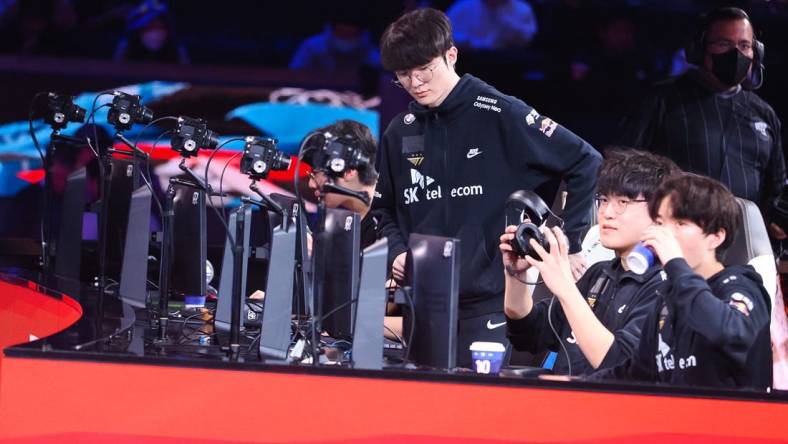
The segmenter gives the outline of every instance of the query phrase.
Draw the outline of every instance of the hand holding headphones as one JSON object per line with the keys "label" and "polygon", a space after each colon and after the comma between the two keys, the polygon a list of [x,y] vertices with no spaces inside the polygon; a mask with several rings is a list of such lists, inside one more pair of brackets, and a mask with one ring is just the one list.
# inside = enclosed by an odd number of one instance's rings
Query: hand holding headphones
{"label": "hand holding headphones", "polygon": [[520,257],[530,256],[535,259],[539,258],[530,243],[530,239],[535,239],[537,243],[549,253],[550,245],[540,231],[539,227],[544,224],[551,212],[549,208],[545,203],[536,193],[526,190],[519,190],[510,195],[506,203],[506,226],[513,225],[510,221],[510,216],[517,216],[518,225],[510,242],[514,254]]}

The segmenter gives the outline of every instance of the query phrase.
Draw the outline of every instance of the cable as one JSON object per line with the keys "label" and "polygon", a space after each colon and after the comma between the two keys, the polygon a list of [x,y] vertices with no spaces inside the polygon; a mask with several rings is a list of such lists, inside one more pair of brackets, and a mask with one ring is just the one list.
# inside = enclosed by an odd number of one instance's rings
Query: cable
{"label": "cable", "polygon": [[408,346],[407,345],[402,337],[399,335],[392,329],[384,324],[384,328],[392,334],[398,341],[398,342],[404,346]]}
{"label": "cable", "polygon": [[317,318],[315,322],[321,322],[335,313],[353,303],[357,302],[360,299],[356,298],[355,298],[348,300],[334,308],[325,314],[320,316],[321,317]]}
{"label": "cable", "polygon": [[572,377],[572,370],[571,359],[565,346],[560,336],[557,332],[552,321],[551,312],[552,314],[552,308],[556,298],[554,294],[551,299],[550,303],[548,307],[548,322],[550,327],[552,331],[559,343],[565,355],[567,361],[568,367],[568,376]]}
{"label": "cable", "polygon": [[[163,208],[160,200],[157,194],[154,190],[152,186],[152,177],[150,167],[150,156],[146,156],[146,164],[147,180],[144,175],[141,171],[141,176],[146,185],[151,193],[151,195],[159,210],[160,222],[162,222],[163,212]],[[151,148],[151,151],[155,150],[156,146],[162,137],[173,132],[173,130],[168,130],[163,132],[155,139],[153,144]]]}
{"label": "cable", "polygon": [[230,163],[243,152],[239,152],[231,156],[224,165],[220,176],[219,185],[219,190],[220,204],[222,207],[222,215],[226,221],[226,215],[224,202],[223,197],[223,183],[224,175]]}
{"label": "cable", "polygon": [[[97,130],[96,131],[95,119],[94,115],[97,110],[103,107],[109,107],[111,104],[104,104],[91,111],[91,113],[88,119],[92,118],[94,123],[92,123],[94,132],[94,138],[93,142],[98,143]],[[94,147],[89,136],[86,136],[86,141],[89,147],[96,158],[100,160],[99,146]],[[103,164],[99,168],[103,168]]]}
{"label": "cable", "polygon": [[505,271],[506,271],[508,275],[514,278],[520,282],[527,285],[538,285],[543,283],[544,281],[538,278],[536,282],[531,282],[521,279],[518,274],[514,271],[510,264],[505,266]]}
{"label": "cable", "polygon": [[33,124],[33,117],[35,110],[35,104],[39,98],[43,95],[47,95],[49,92],[37,92],[33,97],[30,104],[29,117],[29,131],[35,147],[38,152],[42,162],[42,165],[46,168],[45,156],[40,146],[34,131]]}
{"label": "cable", "polygon": [[408,291],[403,290],[403,294],[407,301],[410,312],[410,328],[405,351],[404,357],[404,361],[408,363],[413,337],[414,339],[416,325],[415,320],[415,309],[413,301]]}
{"label": "cable", "polygon": [[231,138],[222,143],[212,152],[207,161],[204,173],[204,181],[207,185],[208,181],[208,176],[210,165],[215,156],[223,147],[231,142],[236,141],[245,141],[245,138]]}
{"label": "cable", "polygon": [[[231,138],[219,145],[210,155],[205,167],[204,176],[204,182],[208,185],[208,176],[210,165],[216,153],[220,150],[226,145],[233,141],[242,141],[246,139],[242,138]],[[220,179],[219,187],[220,201],[222,208],[222,213],[226,221],[227,216],[223,198],[222,185],[224,173],[231,160],[238,156],[242,151],[232,156],[225,165],[222,171]]]}

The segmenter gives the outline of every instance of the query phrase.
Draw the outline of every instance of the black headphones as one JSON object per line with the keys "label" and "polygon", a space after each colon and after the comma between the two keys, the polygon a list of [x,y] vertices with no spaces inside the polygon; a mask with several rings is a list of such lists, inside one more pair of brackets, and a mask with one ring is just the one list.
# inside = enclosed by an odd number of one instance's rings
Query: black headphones
{"label": "black headphones", "polygon": [[341,177],[344,172],[351,169],[357,170],[370,165],[370,160],[369,156],[365,155],[359,146],[359,142],[355,137],[348,135],[334,135],[329,132],[314,134],[314,140],[306,151],[312,151],[311,158],[312,168],[324,170],[327,174],[333,177]]}
{"label": "black headphones", "polygon": [[[727,20],[732,16],[741,17],[738,19],[747,19],[752,25],[752,21],[746,11],[735,7],[723,7],[711,11],[701,16],[700,19],[701,26],[695,38],[691,40],[685,49],[687,62],[700,66],[704,63],[705,49],[705,36],[710,26],[717,21]],[[764,44],[753,36],[753,53],[752,72],[745,80],[742,85],[746,89],[751,90],[755,90],[761,87],[763,82],[765,68],[763,63],[765,50]]]}
{"label": "black headphones", "polygon": [[[506,226],[519,223],[514,239],[510,243],[515,254],[521,257],[530,256],[536,259],[540,259],[539,255],[534,251],[530,244],[530,239],[534,239],[549,253],[549,244],[539,229],[551,213],[550,209],[536,193],[526,190],[517,190],[508,197],[505,207]],[[510,217],[517,220],[510,222]]]}

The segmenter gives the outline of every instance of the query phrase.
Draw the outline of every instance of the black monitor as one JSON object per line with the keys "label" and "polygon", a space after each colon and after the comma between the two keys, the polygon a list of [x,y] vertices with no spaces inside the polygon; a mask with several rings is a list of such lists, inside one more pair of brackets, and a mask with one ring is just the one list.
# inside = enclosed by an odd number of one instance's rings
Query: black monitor
{"label": "black monitor", "polygon": [[384,337],[383,329],[387,300],[386,280],[388,272],[388,240],[384,238],[367,247],[363,252],[360,288],[355,313],[352,347],[352,362],[354,368],[375,369],[382,369]]}
{"label": "black monitor", "polygon": [[270,260],[267,274],[266,291],[261,329],[259,349],[260,354],[265,360],[285,361],[292,339],[292,311],[294,280],[296,265],[296,229],[288,223],[287,227],[282,226],[274,229],[270,245]]}
{"label": "black monitor", "polygon": [[146,186],[141,186],[132,194],[129,206],[127,227],[125,235],[122,264],[120,274],[119,294],[122,300],[136,307],[145,308],[147,301],[147,277],[149,248],[151,235],[150,224],[152,193]]}
{"label": "black monitor", "polygon": [[[217,329],[226,331],[230,330],[231,311],[234,283],[233,284],[234,270],[233,246],[225,235],[225,244],[218,290],[218,298],[215,316],[215,325]],[[250,205],[242,205],[230,212],[227,223],[230,234],[236,242],[240,241],[243,246],[244,261],[242,259],[241,282],[242,291],[246,289],[247,274],[248,270],[249,242],[251,227],[252,209]],[[240,314],[243,315],[243,302],[239,306]],[[249,293],[244,293],[241,297],[242,302]],[[243,237],[238,239],[239,234]]]}
{"label": "black monitor", "polygon": [[179,184],[173,184],[175,195],[173,204],[174,218],[172,237],[172,251],[170,267],[170,288],[174,294],[187,295],[205,295],[207,286],[206,277],[207,246],[206,213],[206,198],[204,192],[195,188]]}
{"label": "black monitor", "polygon": [[[450,369],[456,367],[456,350],[458,319],[458,302],[460,271],[460,241],[456,239],[411,233],[409,240],[409,251],[407,269],[407,279],[411,289],[411,298],[415,319],[411,320],[408,308],[404,310],[403,326],[405,330],[405,337],[410,340],[408,344],[408,356],[417,364],[435,368]],[[410,330],[412,323],[415,330]]]}
{"label": "black monitor", "polygon": [[78,280],[80,277],[82,248],[83,220],[86,203],[86,191],[87,169],[83,167],[72,173],[67,178],[62,207],[58,238],[55,248],[55,274],[59,276]]}
{"label": "black monitor", "polygon": [[106,253],[106,275],[113,279],[118,279],[120,275],[127,229],[130,204],[132,193],[141,185],[139,167],[133,159],[116,155],[111,159],[109,189],[107,195],[107,230]]}
{"label": "black monitor", "polygon": [[[234,240],[238,232],[243,233],[242,242],[244,254],[243,266],[241,274],[243,294],[243,301],[257,290],[266,291],[271,245],[271,227],[280,223],[279,218],[274,214],[251,205],[244,204],[231,212],[228,221],[228,227]],[[218,299],[215,317],[215,326],[221,330],[229,330],[231,314],[233,267],[233,248],[226,236],[218,292]],[[241,318],[244,323],[253,324],[259,323],[259,320],[244,317],[245,306],[242,302],[240,309]]]}
{"label": "black monitor", "polygon": [[322,271],[322,298],[316,305],[322,318],[322,327],[330,336],[340,339],[351,339],[353,332],[353,322],[356,306],[354,302],[358,296],[360,267],[360,214],[342,209],[326,209],[325,230],[320,236],[315,236],[315,261],[319,260],[318,255],[323,254]]}

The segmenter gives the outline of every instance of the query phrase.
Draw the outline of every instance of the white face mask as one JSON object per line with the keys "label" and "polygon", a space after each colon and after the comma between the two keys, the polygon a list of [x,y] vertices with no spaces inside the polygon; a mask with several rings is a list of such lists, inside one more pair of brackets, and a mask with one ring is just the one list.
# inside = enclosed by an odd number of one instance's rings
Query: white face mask
{"label": "white face mask", "polygon": [[167,32],[163,30],[159,29],[154,29],[152,30],[145,31],[140,35],[140,40],[143,46],[147,49],[151,51],[157,51],[161,49],[164,45],[166,41],[167,37]]}

